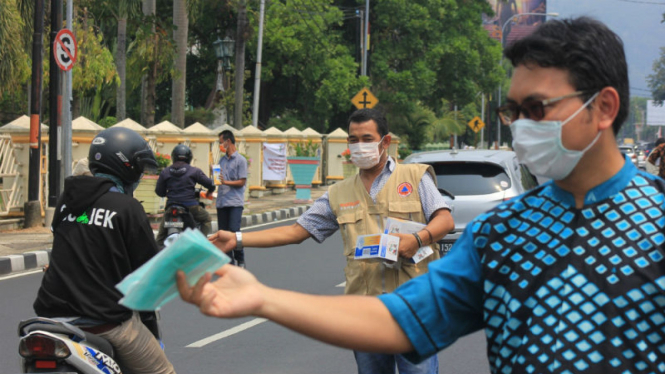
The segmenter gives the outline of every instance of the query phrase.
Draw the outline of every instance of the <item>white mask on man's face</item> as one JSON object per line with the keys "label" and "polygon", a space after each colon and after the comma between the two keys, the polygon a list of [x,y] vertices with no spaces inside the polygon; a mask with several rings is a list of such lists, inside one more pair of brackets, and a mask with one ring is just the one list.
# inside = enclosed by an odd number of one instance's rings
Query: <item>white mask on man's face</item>
{"label": "white mask on man's face", "polygon": [[377,165],[381,158],[383,151],[379,152],[379,146],[383,140],[383,136],[379,142],[363,143],[361,142],[349,144],[349,149],[351,153],[351,161],[360,169],[369,169]]}
{"label": "white mask on man's face", "polygon": [[513,122],[510,126],[513,137],[513,148],[519,160],[526,165],[533,174],[557,180],[565,179],[572,171],[586,152],[594,145],[601,135],[600,131],[589,145],[582,150],[570,150],[564,147],[562,141],[562,128],[567,124],[593,101],[599,93],[596,93],[565,121],[536,121],[529,119],[520,119]]}

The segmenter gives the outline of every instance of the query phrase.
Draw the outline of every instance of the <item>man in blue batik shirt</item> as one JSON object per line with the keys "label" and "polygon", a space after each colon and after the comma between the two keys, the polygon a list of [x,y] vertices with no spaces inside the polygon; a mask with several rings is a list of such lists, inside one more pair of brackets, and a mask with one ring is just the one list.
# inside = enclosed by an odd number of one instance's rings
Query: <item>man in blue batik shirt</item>
{"label": "man in blue batik shirt", "polygon": [[252,275],[226,266],[216,271],[221,278],[210,284],[208,274],[191,289],[178,274],[181,297],[199,306],[205,314],[221,317],[252,315],[267,318],[308,335],[339,346],[383,352],[407,352],[410,359],[419,361],[445,348],[462,336],[484,328],[487,338],[489,363],[492,373],[638,373],[665,372],[665,193],[664,180],[639,170],[619,152],[615,137],[628,114],[629,94],[626,59],[620,38],[599,21],[586,18],[548,21],[530,35],[510,45],[504,53],[515,67],[506,105],[498,109],[502,123],[511,127],[515,152],[533,173],[553,180],[474,219],[447,256],[431,265],[429,272],[378,298],[313,296],[273,289],[258,283]]}

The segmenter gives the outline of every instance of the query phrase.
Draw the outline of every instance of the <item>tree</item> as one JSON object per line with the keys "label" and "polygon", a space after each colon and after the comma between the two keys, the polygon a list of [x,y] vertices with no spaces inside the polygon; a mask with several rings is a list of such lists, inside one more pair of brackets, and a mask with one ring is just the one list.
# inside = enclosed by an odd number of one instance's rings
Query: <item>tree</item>
{"label": "tree", "polygon": [[128,90],[139,95],[141,99],[141,124],[146,127],[152,127],[155,123],[157,97],[156,90],[157,84],[167,81],[173,74],[175,49],[169,26],[154,16],[146,16],[137,31],[134,40],[128,48],[129,59],[128,61],[129,71],[127,78],[129,82]]}
{"label": "tree", "polygon": [[126,69],[127,47],[127,23],[129,15],[133,13],[137,13],[137,8],[139,4],[138,0],[119,0],[117,3],[117,11],[115,14],[118,23],[117,32],[117,39],[116,62],[120,85],[117,90],[117,94],[116,105],[117,105],[116,114],[117,119],[122,122],[126,117]]}
{"label": "tree", "polygon": [[176,52],[175,65],[176,73],[173,78],[172,89],[171,122],[179,127],[184,128],[185,114],[186,74],[186,66],[188,47],[187,39],[188,35],[188,23],[187,0],[173,0],[173,22],[175,29],[173,33],[176,47]]}
{"label": "tree", "polygon": [[[332,119],[341,113],[341,117],[346,117],[351,109],[350,98],[365,85],[369,84],[368,79],[355,76],[359,65],[355,62],[350,49],[346,46],[339,28],[343,25],[344,13],[327,0],[297,0],[286,2],[271,2],[266,11],[264,37],[261,100],[262,106],[260,118],[263,123],[288,113],[297,115],[299,121],[320,132],[327,132],[329,126],[339,127],[340,123]],[[256,41],[252,38],[250,52],[255,51]],[[256,17],[251,17],[252,24],[256,26]]]}
{"label": "tree", "polygon": [[[389,112],[403,113],[414,110],[413,101],[418,100],[430,108],[436,108],[442,98],[461,107],[474,101],[478,92],[491,92],[500,82],[503,71],[497,64],[500,58],[501,50],[499,43],[491,39],[481,25],[481,14],[493,11],[485,1],[394,0],[386,0],[373,3],[373,8],[370,12],[372,25],[370,67],[374,93]],[[406,128],[394,128],[395,132],[408,132]]]}
{"label": "tree", "polygon": [[7,92],[15,91],[19,89],[22,85],[26,83],[30,75],[30,59],[25,46],[22,42],[24,37],[16,37],[25,35],[26,31],[26,24],[19,8],[16,0],[0,0],[0,40],[3,41],[0,51],[0,99],[2,99]]}
{"label": "tree", "polygon": [[[154,95],[155,83],[154,69],[147,69],[141,77],[141,107],[140,122],[146,127],[151,127],[154,123],[154,111],[155,99]],[[152,17],[153,21],[156,11],[156,0],[142,0],[142,9],[144,18]],[[151,32],[155,33],[155,28],[154,24],[151,24]]]}
{"label": "tree", "polygon": [[660,50],[661,51],[660,56],[653,64],[653,69],[654,73],[648,76],[647,79],[648,85],[652,92],[653,99],[660,101],[665,100],[665,47],[661,47]]}
{"label": "tree", "polygon": [[[74,26],[76,31],[79,55],[77,62],[72,69],[73,113],[72,118],[78,117],[81,111],[82,103],[86,117],[94,121],[101,119],[104,94],[108,95],[113,86],[119,84],[119,78],[116,70],[111,52],[103,45],[101,33],[96,32],[94,28],[88,25],[88,16],[84,15],[83,24],[76,22]],[[111,106],[107,105],[107,113]]]}

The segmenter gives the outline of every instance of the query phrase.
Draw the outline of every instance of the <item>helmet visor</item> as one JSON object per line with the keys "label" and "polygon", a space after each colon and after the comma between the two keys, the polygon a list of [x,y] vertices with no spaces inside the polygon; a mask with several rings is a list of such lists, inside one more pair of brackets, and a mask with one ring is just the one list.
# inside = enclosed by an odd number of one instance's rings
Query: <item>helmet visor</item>
{"label": "helmet visor", "polygon": [[157,174],[157,163],[154,157],[152,150],[147,149],[142,151],[135,153],[134,158],[135,156],[135,164],[140,168],[139,173],[147,174],[152,175]]}

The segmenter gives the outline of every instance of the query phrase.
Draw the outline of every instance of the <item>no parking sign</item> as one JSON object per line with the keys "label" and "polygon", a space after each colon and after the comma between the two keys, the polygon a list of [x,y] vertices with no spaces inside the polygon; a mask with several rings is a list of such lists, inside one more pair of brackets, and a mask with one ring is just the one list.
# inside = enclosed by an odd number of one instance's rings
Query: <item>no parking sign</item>
{"label": "no parking sign", "polygon": [[71,70],[77,58],[77,44],[73,33],[68,29],[63,29],[58,32],[55,39],[53,48],[55,60],[60,69],[64,71]]}

